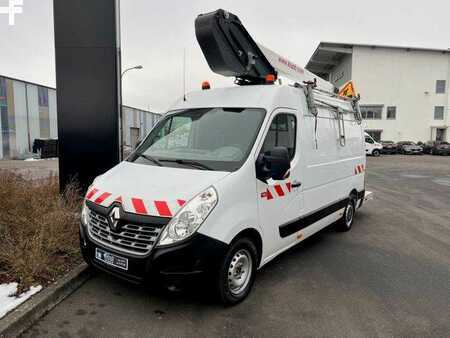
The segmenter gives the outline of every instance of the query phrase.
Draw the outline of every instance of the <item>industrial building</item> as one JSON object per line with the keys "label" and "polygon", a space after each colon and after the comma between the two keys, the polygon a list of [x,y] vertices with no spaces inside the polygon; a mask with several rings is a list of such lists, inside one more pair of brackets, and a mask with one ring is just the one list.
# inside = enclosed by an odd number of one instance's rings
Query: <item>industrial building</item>
{"label": "industrial building", "polygon": [[[0,127],[1,131],[0,144],[0,159],[23,159],[31,156],[34,139],[58,139],[56,89],[0,75]],[[131,107],[123,106],[124,147],[134,147],[137,141],[148,133],[159,118],[159,114]]]}
{"label": "industrial building", "polygon": [[405,47],[321,42],[307,64],[306,69],[331,82],[337,87],[344,85],[347,81],[352,80],[361,97],[361,109],[365,124],[365,130],[377,140],[408,141],[450,141],[449,129],[450,125],[449,113],[450,99],[448,88],[450,77],[450,50],[442,49],[409,48]]}

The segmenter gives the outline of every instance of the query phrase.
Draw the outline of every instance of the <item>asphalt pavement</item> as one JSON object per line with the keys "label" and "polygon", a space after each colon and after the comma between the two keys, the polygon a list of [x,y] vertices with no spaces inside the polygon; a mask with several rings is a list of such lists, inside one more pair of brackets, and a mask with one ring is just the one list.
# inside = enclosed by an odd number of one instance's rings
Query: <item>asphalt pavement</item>
{"label": "asphalt pavement", "polygon": [[450,337],[450,157],[396,155],[369,159],[367,166],[367,189],[374,192],[374,199],[359,210],[352,230],[347,233],[338,233],[329,228],[285,253],[260,270],[251,295],[243,303],[231,308],[225,308],[215,303],[200,291],[192,292],[161,293],[139,288],[104,274],[98,274],[49,313],[26,333],[25,337],[301,337]]}

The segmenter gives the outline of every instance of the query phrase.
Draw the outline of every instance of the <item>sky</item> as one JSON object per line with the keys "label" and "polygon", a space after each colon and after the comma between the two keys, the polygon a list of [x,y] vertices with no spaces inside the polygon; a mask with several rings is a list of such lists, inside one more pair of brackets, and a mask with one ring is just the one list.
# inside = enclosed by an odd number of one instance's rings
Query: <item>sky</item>
{"label": "sky", "polygon": [[[194,22],[197,15],[222,8],[237,15],[254,39],[298,64],[305,65],[320,41],[391,45],[450,49],[450,21],[448,17],[450,2],[441,0],[418,1],[388,0],[330,1],[326,0],[316,1],[206,0],[121,0],[122,69],[140,64],[145,68],[127,73],[123,80],[124,104],[157,112],[165,112],[183,93],[183,51],[186,50],[186,91],[199,90],[203,80],[209,80],[213,88],[232,85],[233,79],[215,75],[209,68],[195,39]],[[0,74],[53,87],[55,86],[54,35],[53,26],[53,0],[23,0],[23,13],[16,15],[15,26],[8,26],[8,16],[0,13]],[[6,6],[9,0],[0,0],[0,6]]]}

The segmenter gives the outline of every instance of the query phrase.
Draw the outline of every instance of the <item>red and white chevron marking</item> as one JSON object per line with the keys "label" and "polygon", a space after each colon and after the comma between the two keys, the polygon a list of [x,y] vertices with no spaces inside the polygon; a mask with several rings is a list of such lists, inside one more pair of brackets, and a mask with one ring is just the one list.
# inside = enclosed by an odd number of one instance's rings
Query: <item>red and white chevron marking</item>
{"label": "red and white chevron marking", "polygon": [[153,215],[163,217],[173,217],[178,210],[184,205],[186,201],[182,199],[178,199],[173,201],[155,200],[145,200],[138,197],[124,198],[119,195],[114,195],[108,192],[101,192],[97,188],[93,188],[87,192],[86,199],[94,203],[101,205],[108,208],[112,203],[117,202],[122,204],[125,210],[133,211],[137,214],[146,215]]}
{"label": "red and white chevron marking", "polygon": [[275,198],[280,198],[285,196],[290,193],[291,193],[292,188],[291,186],[291,182],[285,182],[287,183],[271,185],[267,186],[266,190],[262,192],[261,191],[260,197],[264,199],[271,200]]}
{"label": "red and white chevron marking", "polygon": [[364,164],[360,164],[362,165],[357,165],[354,170],[354,174],[357,175],[365,172],[365,169]]}

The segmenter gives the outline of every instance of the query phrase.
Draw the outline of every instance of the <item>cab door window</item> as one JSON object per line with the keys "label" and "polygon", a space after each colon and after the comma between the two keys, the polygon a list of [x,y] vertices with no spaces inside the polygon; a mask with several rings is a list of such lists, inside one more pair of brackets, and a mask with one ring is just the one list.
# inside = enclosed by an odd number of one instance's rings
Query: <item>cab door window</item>
{"label": "cab door window", "polygon": [[281,113],[276,115],[272,121],[266,136],[264,143],[260,152],[264,153],[271,150],[275,147],[286,147],[288,151],[291,160],[295,157],[296,139],[296,118],[294,114]]}
{"label": "cab door window", "polygon": [[374,142],[372,138],[366,136],[365,138],[365,142],[371,144],[375,143]]}

